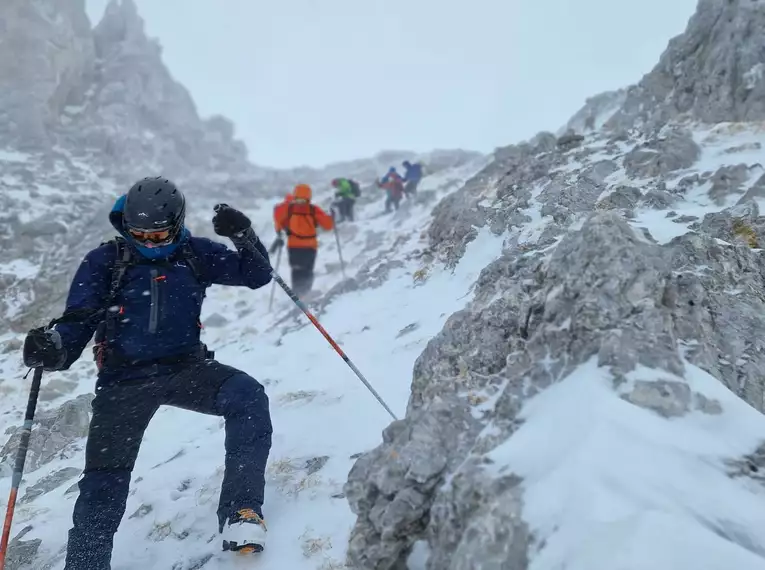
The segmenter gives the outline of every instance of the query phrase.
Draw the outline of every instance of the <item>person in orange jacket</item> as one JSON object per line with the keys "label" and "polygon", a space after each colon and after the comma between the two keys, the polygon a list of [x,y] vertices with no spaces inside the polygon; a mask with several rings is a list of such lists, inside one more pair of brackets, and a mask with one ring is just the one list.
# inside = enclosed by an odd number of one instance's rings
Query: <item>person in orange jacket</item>
{"label": "person in orange jacket", "polygon": [[278,236],[272,247],[274,251],[285,244],[281,236],[282,231],[287,234],[287,241],[288,259],[291,269],[291,276],[292,288],[298,296],[304,295],[312,289],[318,245],[317,232],[319,228],[329,231],[335,227],[333,217],[328,214],[320,207],[311,203],[312,195],[312,188],[306,184],[298,184],[295,188],[290,201],[285,200],[274,209],[274,222]]}

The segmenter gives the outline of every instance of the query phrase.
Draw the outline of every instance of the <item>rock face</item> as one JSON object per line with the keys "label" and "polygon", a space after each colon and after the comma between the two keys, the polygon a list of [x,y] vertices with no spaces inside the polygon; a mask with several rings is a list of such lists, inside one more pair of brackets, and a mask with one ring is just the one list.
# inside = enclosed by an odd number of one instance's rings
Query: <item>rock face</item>
{"label": "rock face", "polygon": [[112,178],[131,180],[136,177],[135,172],[149,168],[177,177],[202,168],[215,172],[230,169],[232,174],[254,174],[244,144],[233,139],[233,125],[219,116],[207,121],[200,119],[189,93],[172,78],[162,62],[159,44],[145,35],[143,23],[132,0],[111,0],[100,23],[93,31],[86,15],[84,0],[44,1],[32,3],[12,0],[0,7],[0,19],[6,31],[0,40],[5,56],[0,56],[1,106],[5,127],[0,134],[0,140],[8,146],[46,151],[56,144],[78,151],[107,171]]}
{"label": "rock face", "polygon": [[[350,542],[349,562],[363,569],[401,568],[416,539],[427,538],[432,552],[427,568],[525,568],[530,535],[520,514],[523,500],[518,478],[486,476],[480,456],[511,436],[519,426],[519,411],[527,399],[552,385],[593,356],[619,379],[640,365],[683,376],[680,347],[687,347],[686,358],[720,378],[730,389],[761,410],[765,410],[761,333],[765,330],[765,304],[759,294],[765,280],[758,254],[746,246],[720,246],[711,235],[686,234],[663,246],[651,242],[614,211],[592,214],[581,230],[565,235],[550,257],[510,252],[484,269],[478,281],[473,306],[453,315],[416,362],[407,417],[386,429],[383,445],[359,459],[350,474],[345,493],[358,520]],[[623,398],[666,417],[682,416],[692,411],[720,414],[719,404],[696,393],[680,381],[636,382]],[[497,402],[492,409],[480,406],[487,396]],[[693,269],[700,266],[710,267],[701,275]],[[732,281],[746,293],[731,290]]]}
{"label": "rock face", "polygon": [[68,468],[59,469],[44,477],[35,484],[27,488],[25,494],[20,500],[21,504],[32,502],[38,497],[46,494],[62,485],[68,481],[80,475],[83,470],[73,467],[66,467]]}
{"label": "rock face", "polygon": [[747,0],[700,0],[695,13],[689,21],[684,33],[671,40],[656,67],[635,86],[629,89],[624,105],[607,123],[607,127],[621,129],[641,125],[653,128],[676,118],[687,117],[711,124],[727,121],[756,121],[765,119],[765,58],[760,39],[765,31],[765,6],[762,2]]}
{"label": "rock face", "polygon": [[93,44],[90,35],[90,24],[85,12],[85,0],[44,0],[33,3],[22,0],[6,0],[0,8],[0,124],[3,132],[0,137],[20,147],[41,147],[50,144],[50,131],[66,105],[82,103],[85,94],[83,89],[93,68],[95,57]]}
{"label": "rock face", "polygon": [[127,181],[133,181],[136,172],[154,164],[172,179],[183,179],[203,165],[209,172],[229,172],[235,175],[255,175],[254,168],[248,161],[246,148],[243,143],[234,139],[234,126],[226,119],[218,117],[205,121],[200,118],[190,94],[183,86],[174,81],[161,59],[161,46],[146,36],[143,23],[132,0],[109,3],[102,20],[93,31],[92,40],[97,60],[94,72],[96,79],[91,88],[86,106],[79,114],[74,113],[64,132],[73,143],[101,150],[101,159],[121,163]]}
{"label": "rock face", "polygon": [[628,175],[633,178],[647,178],[660,176],[689,167],[700,157],[700,147],[694,141],[690,132],[684,129],[669,129],[666,135],[650,139],[641,145],[635,147],[625,156],[624,164]]}
{"label": "rock face", "polygon": [[[69,446],[87,435],[90,418],[90,404],[94,395],[84,395],[68,401],[56,409],[39,413],[35,419],[35,426],[32,431],[25,468],[25,473],[31,473],[53,460],[62,457]],[[16,428],[0,452],[0,472],[10,473],[21,434],[21,428]]]}
{"label": "rock face", "polygon": [[580,133],[588,132],[598,130],[623,104],[626,98],[627,89],[622,89],[614,91],[605,92],[589,98],[585,101],[585,105],[571,118],[559,134],[563,135],[565,131],[572,131]]}
{"label": "rock face", "polygon": [[588,98],[581,110],[576,113],[564,128],[581,133],[603,128],[616,133],[623,133],[636,128],[644,132],[655,132],[671,121],[693,120],[711,124],[723,122],[758,121],[765,119],[765,57],[759,39],[765,31],[765,4],[756,0],[699,0],[696,11],[689,21],[685,31],[671,40],[656,66],[635,85],[617,91],[607,92]]}
{"label": "rock face", "polygon": [[[496,150],[493,162],[436,207],[428,233],[432,252],[449,267],[459,263],[468,245],[481,230],[504,236],[504,254],[481,272],[469,307],[452,315],[415,363],[406,417],[388,426],[379,447],[357,459],[344,490],[357,521],[349,542],[348,566],[364,570],[403,570],[418,540],[428,542],[428,570],[482,568],[524,570],[545,545],[529,528],[523,509],[528,498],[521,477],[492,470],[491,452],[512,439],[525,422],[521,412],[528,400],[554,386],[586,362],[607,369],[615,396],[660,418],[717,417],[724,412],[721,402],[697,391],[686,377],[686,362],[708,372],[757,411],[765,413],[765,271],[760,248],[765,222],[755,199],[762,196],[763,169],[752,152],[737,163],[736,154],[758,149],[760,143],[742,142],[735,132],[761,133],[757,124],[719,125],[694,132],[685,119],[709,123],[764,120],[765,89],[761,74],[765,59],[759,38],[765,28],[765,3],[740,0],[701,0],[685,34],[671,41],[659,64],[636,87],[590,100],[553,141],[546,137]],[[762,484],[762,445],[730,464],[730,475]],[[635,380],[631,374],[640,368],[666,372],[652,380]],[[667,219],[652,236],[639,219]],[[727,537],[733,543],[754,553],[746,537]],[[725,162],[700,158],[727,155]]]}
{"label": "rock face", "polygon": [[5,568],[8,570],[21,570],[25,568],[30,568],[30,564],[34,562],[42,542],[41,539],[20,540],[34,528],[31,526],[26,526],[15,536],[11,540],[8,546],[8,554]]}

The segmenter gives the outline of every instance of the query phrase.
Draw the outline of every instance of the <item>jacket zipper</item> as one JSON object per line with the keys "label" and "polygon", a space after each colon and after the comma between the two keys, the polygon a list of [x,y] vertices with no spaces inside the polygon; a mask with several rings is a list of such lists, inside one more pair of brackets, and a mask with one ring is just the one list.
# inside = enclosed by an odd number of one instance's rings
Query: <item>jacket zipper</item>
{"label": "jacket zipper", "polygon": [[157,269],[151,269],[151,280],[150,287],[151,301],[149,323],[149,334],[156,334],[158,325],[159,311],[159,273]]}

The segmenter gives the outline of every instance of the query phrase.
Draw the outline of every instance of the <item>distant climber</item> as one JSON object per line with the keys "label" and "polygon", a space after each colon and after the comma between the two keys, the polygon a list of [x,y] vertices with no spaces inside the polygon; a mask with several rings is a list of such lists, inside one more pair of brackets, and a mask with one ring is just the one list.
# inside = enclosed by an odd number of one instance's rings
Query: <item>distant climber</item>
{"label": "distant climber", "polygon": [[354,207],[356,199],[361,195],[360,185],[355,181],[347,178],[337,178],[332,180],[332,186],[336,189],[335,196],[336,200],[332,207],[337,206],[339,215],[338,223],[345,221],[353,222],[354,218]]}
{"label": "distant climber", "polygon": [[412,197],[416,194],[418,185],[423,177],[423,169],[421,163],[411,163],[406,159],[402,164],[405,169],[405,172],[403,177],[404,187],[404,193],[407,198]]}
{"label": "distant climber", "polygon": [[394,167],[391,167],[385,176],[381,180],[377,182],[377,186],[386,190],[387,195],[385,205],[385,212],[387,213],[391,212],[393,206],[397,211],[403,195],[404,189],[403,179],[398,173]]}
{"label": "distant climber", "polygon": [[292,288],[298,296],[304,295],[312,290],[314,278],[314,269],[317,256],[318,243],[317,234],[319,227],[328,231],[334,228],[334,219],[321,208],[311,203],[312,195],[312,188],[306,184],[299,184],[294,188],[293,199],[289,202],[284,202],[275,209],[274,216],[275,226],[278,236],[272,247],[274,251],[283,246],[284,242],[281,236],[282,231],[287,234],[287,241],[288,259],[291,269],[291,276]]}

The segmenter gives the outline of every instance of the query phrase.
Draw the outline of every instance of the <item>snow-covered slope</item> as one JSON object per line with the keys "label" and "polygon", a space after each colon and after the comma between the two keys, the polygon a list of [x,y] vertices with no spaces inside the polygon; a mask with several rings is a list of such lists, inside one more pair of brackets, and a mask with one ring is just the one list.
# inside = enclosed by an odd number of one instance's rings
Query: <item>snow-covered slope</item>
{"label": "snow-covered slope", "polygon": [[[341,491],[354,456],[373,447],[390,418],[305,317],[298,318],[287,295],[277,290],[272,313],[268,311],[270,288],[257,291],[213,287],[205,308],[206,340],[222,361],[245,369],[265,384],[271,401],[275,433],[268,473],[267,503],[264,507],[270,530],[270,545],[263,562],[283,568],[341,568],[353,516]],[[399,416],[405,412],[411,366],[430,338],[439,331],[448,315],[464,306],[480,269],[499,254],[502,240],[486,234],[471,247],[476,257],[453,272],[436,267],[429,270],[422,257],[428,241],[422,230],[428,225],[433,201],[456,189],[487,161],[483,160],[424,179],[416,202],[404,202],[398,214],[381,216],[383,197],[378,189],[377,201],[359,209],[360,223],[341,226],[339,234],[348,278],[342,290],[354,289],[317,306],[323,324]],[[204,568],[231,568],[231,554],[219,558],[215,508],[222,473],[223,433],[221,420],[170,408],[161,410],[150,425],[137,465],[128,511],[115,546],[113,569],[154,568],[194,569],[214,554]],[[81,433],[65,428],[72,441],[48,442],[45,452],[39,432],[35,433],[30,466],[22,493],[48,478],[56,488],[18,507],[15,528],[34,527],[23,540],[43,539],[32,568],[60,568],[76,490],[71,492],[83,462]],[[87,394],[93,390],[93,365],[84,357],[70,372],[47,375],[41,410],[58,410],[61,403],[82,394],[82,405],[61,423],[76,424],[79,411],[87,413]],[[2,377],[15,379],[5,383],[0,430],[16,427],[24,408],[27,382],[20,380],[24,372],[14,351],[2,361]],[[316,288],[327,292],[342,280],[335,239],[331,233],[322,236]],[[271,203],[250,211],[256,228],[270,225]],[[62,382],[74,390],[57,397]],[[48,454],[46,463],[38,468],[37,456]],[[13,445],[4,450],[6,461],[12,458]],[[271,230],[261,233],[268,243],[272,237]]]}
{"label": "snow-covered slope", "polygon": [[[476,560],[542,569],[759,568],[765,556],[765,543],[755,530],[765,523],[765,490],[756,480],[757,448],[765,439],[765,418],[737,395],[762,408],[759,346],[738,341],[765,324],[759,316],[747,327],[733,327],[729,320],[756,306],[759,251],[727,233],[718,216],[750,220],[758,199],[735,205],[759,180],[756,166],[740,188],[710,194],[715,170],[756,158],[749,153],[765,136],[752,125],[724,125],[692,132],[700,147],[687,168],[641,182],[643,189],[628,205],[620,202],[639,140],[611,144],[595,133],[574,151],[549,150],[553,180],[530,187],[519,216],[496,202],[504,186],[492,172],[505,172],[489,160],[425,179],[419,200],[392,216],[379,216],[380,201],[360,209],[360,222],[340,228],[348,280],[343,283],[333,235],[323,236],[317,287],[327,294],[316,304],[322,322],[402,420],[386,428],[385,444],[362,456],[376,445],[390,418],[321,337],[278,290],[272,313],[266,311],[270,292],[215,288],[207,305],[205,338],[222,360],[248,370],[266,384],[273,410],[276,437],[269,465],[266,512],[272,539],[262,561],[288,568],[343,568],[350,535],[349,568],[392,568],[396,560],[408,560],[411,568],[478,568]],[[151,425],[138,462],[127,515],[116,541],[114,568],[229,568],[237,563],[216,552],[214,505],[221,474],[222,426],[219,420],[164,408]],[[16,529],[33,526],[23,540],[42,539],[34,567],[58,569],[82,458],[82,433],[61,444],[49,443],[54,459],[27,474],[24,489],[36,489],[46,477],[58,485],[18,508]],[[474,219],[468,237],[451,217],[450,239],[468,243],[463,251],[446,239],[433,243],[446,208],[480,185],[485,224]],[[590,181],[594,167],[610,172],[577,212],[563,191],[549,192],[556,183]],[[726,346],[705,330],[704,313],[685,313],[690,293],[728,311],[716,324]],[[9,408],[0,429],[17,425],[22,414],[25,382],[4,389]],[[80,378],[75,394],[91,390],[91,364],[83,361],[70,373],[49,375],[49,382]],[[3,378],[22,375],[14,353],[3,362]],[[249,211],[258,225],[268,225],[269,207]],[[54,410],[66,397],[49,394],[42,407]],[[503,228],[490,216],[500,214],[522,222]],[[736,383],[730,380],[723,358],[735,361]],[[674,315],[670,343],[662,310]],[[657,201],[657,183],[665,183],[667,203]],[[720,359],[712,369],[706,355],[713,347]],[[449,194],[431,214],[432,200]],[[347,508],[345,493],[359,519]]]}

